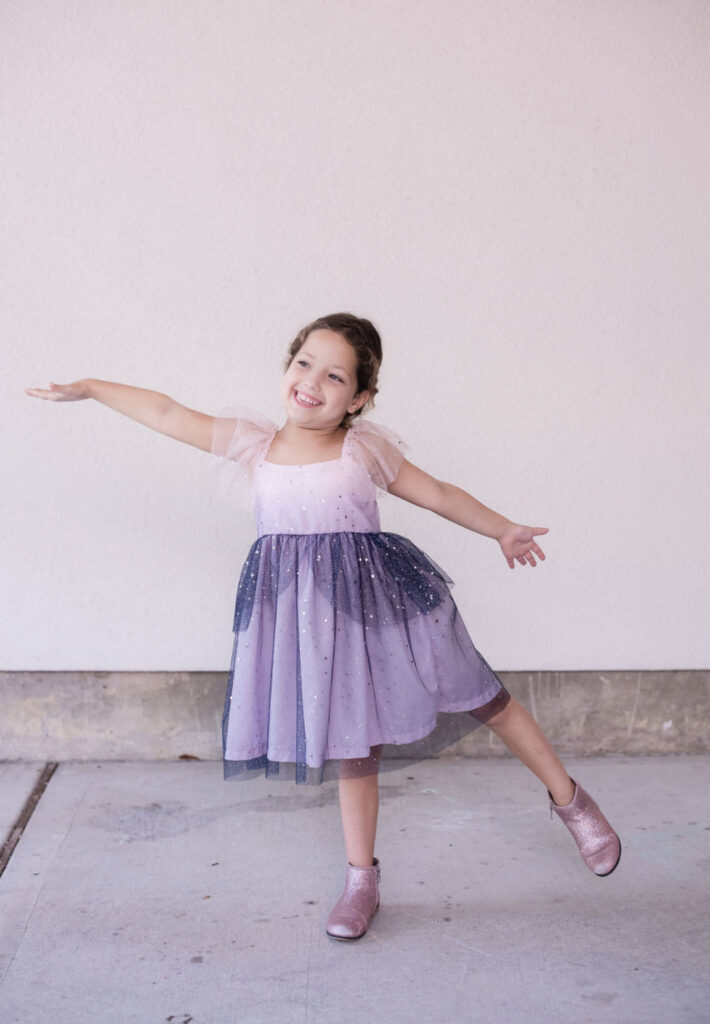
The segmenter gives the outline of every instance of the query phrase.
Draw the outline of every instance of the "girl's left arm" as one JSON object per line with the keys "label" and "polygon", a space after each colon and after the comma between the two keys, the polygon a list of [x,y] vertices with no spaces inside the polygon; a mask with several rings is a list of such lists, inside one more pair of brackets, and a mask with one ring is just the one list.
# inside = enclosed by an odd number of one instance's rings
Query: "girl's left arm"
{"label": "girl's left arm", "polygon": [[426,508],[455,523],[480,534],[497,540],[510,568],[514,568],[516,559],[520,565],[536,565],[535,554],[542,561],[546,557],[534,538],[548,532],[548,528],[531,527],[515,523],[484,505],[466,491],[452,484],[441,481],[404,459],[397,476],[388,487],[389,492],[421,507]]}

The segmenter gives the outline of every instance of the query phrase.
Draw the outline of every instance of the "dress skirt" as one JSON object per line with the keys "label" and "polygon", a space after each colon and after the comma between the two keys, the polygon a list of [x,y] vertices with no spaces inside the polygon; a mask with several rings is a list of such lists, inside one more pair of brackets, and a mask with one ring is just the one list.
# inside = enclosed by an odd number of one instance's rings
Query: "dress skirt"
{"label": "dress skirt", "polygon": [[223,717],[224,777],[248,779],[261,775],[308,784],[400,768],[434,756],[504,708],[511,696],[473,644],[449,590],[453,580],[425,553],[405,537],[384,531],[261,535],[251,546],[239,578],[234,615],[234,642]]}

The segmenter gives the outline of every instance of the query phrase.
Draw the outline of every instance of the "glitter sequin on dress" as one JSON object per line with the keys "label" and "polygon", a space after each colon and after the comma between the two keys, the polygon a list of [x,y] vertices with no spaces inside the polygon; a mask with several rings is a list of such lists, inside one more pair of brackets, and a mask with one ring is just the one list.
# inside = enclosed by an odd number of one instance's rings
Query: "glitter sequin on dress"
{"label": "glitter sequin on dress", "polygon": [[350,776],[401,768],[440,752],[503,708],[511,696],[473,644],[448,588],[454,580],[408,538],[381,530],[377,501],[397,474],[408,445],[390,429],[359,417],[347,431],[339,458],[303,465],[284,465],[265,461],[279,426],[252,408],[224,407],[215,418],[211,452],[221,458],[217,466],[220,495],[240,508],[254,508],[258,535],[248,553],[239,580],[233,621],[234,639],[223,718],[224,777],[248,779],[261,775],[315,785],[339,777],[343,758]]}

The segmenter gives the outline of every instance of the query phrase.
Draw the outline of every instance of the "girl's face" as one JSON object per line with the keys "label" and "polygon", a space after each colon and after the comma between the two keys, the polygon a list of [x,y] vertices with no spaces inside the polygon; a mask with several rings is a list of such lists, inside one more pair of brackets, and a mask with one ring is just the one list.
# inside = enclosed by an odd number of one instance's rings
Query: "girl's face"
{"label": "girl's face", "polygon": [[337,427],[347,412],[354,412],[366,403],[370,392],[364,391],[355,397],[357,386],[357,359],[354,349],[337,333],[327,329],[316,329],[309,334],[282,378],[281,399],[289,419],[299,425],[317,427]]}

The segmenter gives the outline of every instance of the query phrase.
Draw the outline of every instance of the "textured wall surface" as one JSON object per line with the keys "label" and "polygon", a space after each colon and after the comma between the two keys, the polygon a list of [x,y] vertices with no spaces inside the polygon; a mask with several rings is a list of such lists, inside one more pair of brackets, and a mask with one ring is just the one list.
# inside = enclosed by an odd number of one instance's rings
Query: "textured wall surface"
{"label": "textured wall surface", "polygon": [[[190,756],[205,759],[221,759],[221,723],[226,681],[225,673],[0,672],[0,759],[36,761],[91,760],[150,760]],[[710,749],[710,672],[690,672],[575,672],[501,673],[506,688],[533,714],[560,755],[703,753]],[[483,725],[473,733],[449,747],[444,756],[507,756],[507,748]]]}
{"label": "textured wall surface", "polygon": [[476,644],[498,670],[687,670],[709,666],[707,504],[707,383],[709,103],[708,6],[689,0],[670,3],[546,0],[323,2],[51,2],[6,1],[2,13],[2,316],[0,668],[15,670],[220,672],[229,666],[232,608],[239,570],[255,531],[249,519],[216,500],[212,456],[158,435],[94,402],[58,405],[25,396],[24,388],[90,376],[149,387],[210,413],[229,403],[248,403],[283,423],[277,397],[282,355],[298,329],[317,315],[344,309],[372,318],[382,333],[385,357],[373,419],[393,427],[411,444],[411,460],[516,520],[550,527],[545,565],[510,572],[494,543],[394,498],[383,501],[383,527],[409,536],[453,575],[457,602]]}

